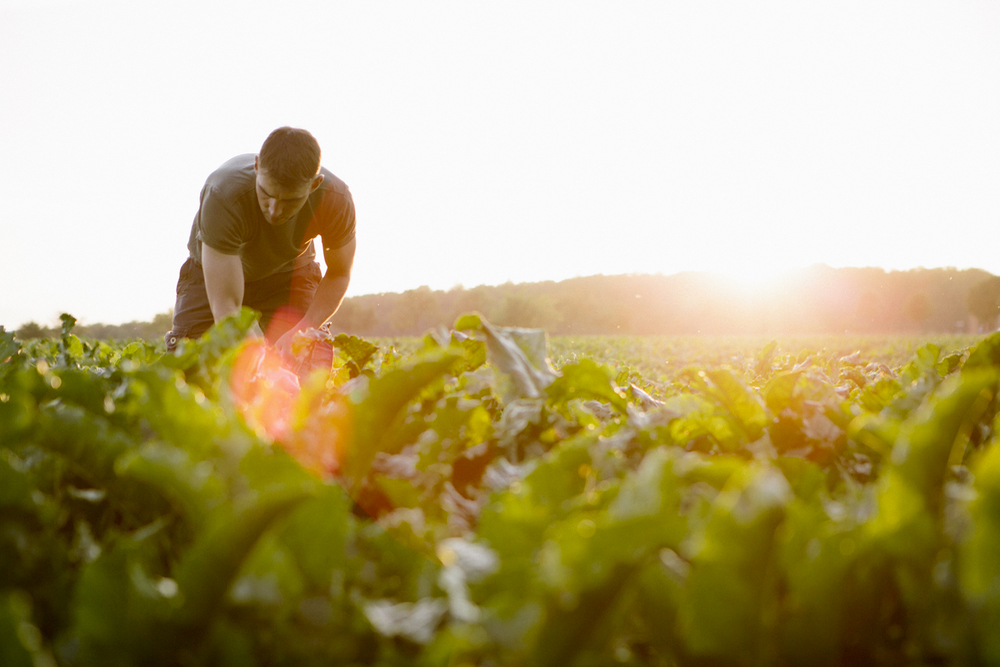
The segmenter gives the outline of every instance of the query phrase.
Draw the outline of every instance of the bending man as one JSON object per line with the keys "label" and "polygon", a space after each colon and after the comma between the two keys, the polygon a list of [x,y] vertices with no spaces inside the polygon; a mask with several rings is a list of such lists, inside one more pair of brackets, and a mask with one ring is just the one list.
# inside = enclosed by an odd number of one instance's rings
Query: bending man
{"label": "bending man", "polygon": [[[174,349],[179,338],[198,338],[213,324],[238,311],[242,305],[261,311],[261,333],[281,351],[289,352],[294,333],[323,325],[338,309],[349,284],[355,251],[355,208],[347,185],[320,165],[321,149],[313,136],[305,130],[282,127],[269,134],[258,155],[246,154],[232,158],[207,177],[188,242],[189,256],[180,269],[172,330],[165,337],[169,351]],[[313,239],[320,236],[327,270],[323,276],[315,255]]]}

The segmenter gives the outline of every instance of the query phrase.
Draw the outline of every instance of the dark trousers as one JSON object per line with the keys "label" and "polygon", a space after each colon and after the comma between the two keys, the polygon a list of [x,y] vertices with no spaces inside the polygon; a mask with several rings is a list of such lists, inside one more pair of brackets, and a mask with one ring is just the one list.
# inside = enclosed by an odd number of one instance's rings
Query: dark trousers
{"label": "dark trousers", "polygon": [[[261,313],[260,325],[267,339],[273,342],[298,322],[311,304],[322,274],[318,262],[313,262],[293,271],[276,274],[262,279],[245,283],[244,289],[243,306],[251,307]],[[206,332],[214,323],[205,285],[202,266],[189,257],[181,267],[177,287],[172,329],[164,336],[168,351],[173,351],[181,338],[197,338]]]}

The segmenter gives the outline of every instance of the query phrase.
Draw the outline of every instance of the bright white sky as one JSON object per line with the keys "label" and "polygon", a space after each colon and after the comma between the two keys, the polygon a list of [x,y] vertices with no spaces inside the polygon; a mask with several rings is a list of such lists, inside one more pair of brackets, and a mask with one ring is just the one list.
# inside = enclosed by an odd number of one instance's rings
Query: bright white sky
{"label": "bright white sky", "polygon": [[170,0],[0,0],[0,286],[0,323],[14,329],[28,319],[51,325],[65,311],[88,323],[145,320],[172,307],[176,280],[202,184],[210,171],[236,153],[255,152],[271,129],[288,124],[312,130],[324,149],[324,164],[351,186],[358,213],[358,253],[350,294],[560,279],[586,275],[704,270],[742,272],[748,282],[763,273],[822,262],[832,266],[975,267],[1000,271],[1000,3],[914,0],[746,1],[538,0],[493,2]]}

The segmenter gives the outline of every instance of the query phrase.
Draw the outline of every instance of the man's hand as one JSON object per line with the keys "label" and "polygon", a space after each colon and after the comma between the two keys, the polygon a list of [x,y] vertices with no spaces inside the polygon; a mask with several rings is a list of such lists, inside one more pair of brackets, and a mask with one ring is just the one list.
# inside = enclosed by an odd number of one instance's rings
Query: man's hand
{"label": "man's hand", "polygon": [[286,361],[291,361],[294,359],[294,355],[292,351],[292,342],[295,335],[299,333],[299,329],[293,328],[284,334],[274,343],[274,347]]}
{"label": "man's hand", "polygon": [[291,344],[293,337],[297,332],[320,328],[338,309],[349,285],[355,252],[356,244],[354,239],[340,249],[325,249],[324,256],[328,268],[317,287],[312,303],[302,319],[276,341],[274,347],[288,359],[293,359]]}

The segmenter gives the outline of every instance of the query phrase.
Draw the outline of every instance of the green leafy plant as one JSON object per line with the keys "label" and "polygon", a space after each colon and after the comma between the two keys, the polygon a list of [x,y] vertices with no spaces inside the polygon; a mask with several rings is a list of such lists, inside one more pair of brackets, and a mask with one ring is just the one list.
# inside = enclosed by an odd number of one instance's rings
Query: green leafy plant
{"label": "green leafy plant", "polygon": [[67,315],[58,339],[22,341],[0,330],[0,663],[15,665],[399,664],[422,665],[992,664],[1000,658],[996,626],[1000,616],[1000,481],[997,448],[1000,336],[988,336],[963,349],[923,340],[896,365],[874,342],[762,340],[744,349],[723,341],[597,339],[551,342],[542,330],[499,327],[474,314],[400,347],[320,331],[297,339],[290,370],[262,357],[262,343],[243,340],[254,316],[247,310],[169,355],[143,342],[112,344],[76,336]]}

